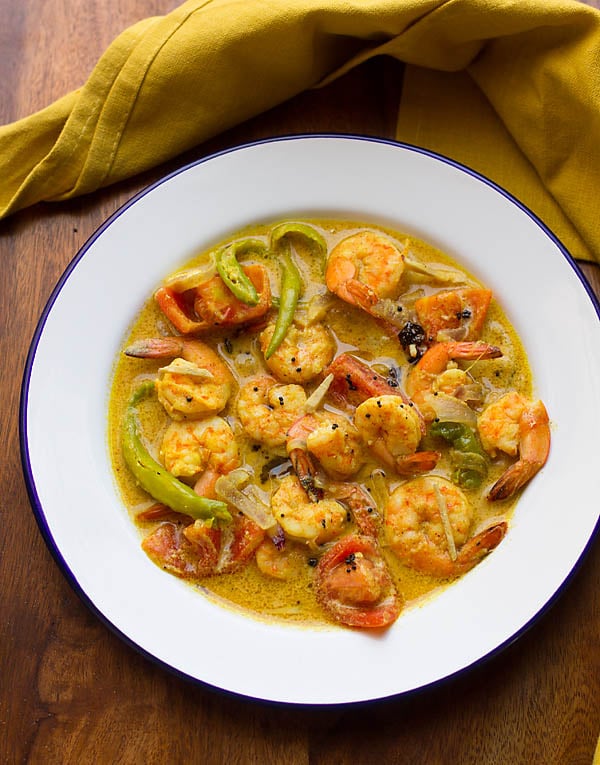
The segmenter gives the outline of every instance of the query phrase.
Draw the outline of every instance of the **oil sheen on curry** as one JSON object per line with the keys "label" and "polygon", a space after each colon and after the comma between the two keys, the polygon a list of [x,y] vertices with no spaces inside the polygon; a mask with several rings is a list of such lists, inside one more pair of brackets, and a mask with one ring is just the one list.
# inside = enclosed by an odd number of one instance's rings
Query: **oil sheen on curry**
{"label": "oil sheen on curry", "polygon": [[470,571],[499,546],[508,533],[513,506],[521,491],[546,463],[551,433],[544,404],[532,397],[532,379],[522,345],[487,285],[481,284],[449,257],[414,237],[364,223],[296,219],[248,228],[193,259],[186,267],[167,277],[140,313],[117,361],[110,403],[110,447],[120,492],[139,530],[143,552],[169,576],[181,577],[213,599],[261,618],[367,629],[390,627],[411,606]]}

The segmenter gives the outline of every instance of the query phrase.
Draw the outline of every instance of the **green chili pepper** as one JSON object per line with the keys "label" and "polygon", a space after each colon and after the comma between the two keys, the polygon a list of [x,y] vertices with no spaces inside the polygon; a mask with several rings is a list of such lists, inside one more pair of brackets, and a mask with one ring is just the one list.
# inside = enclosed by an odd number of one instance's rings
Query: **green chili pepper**
{"label": "green chili pepper", "polygon": [[443,438],[452,444],[454,449],[450,456],[454,467],[452,480],[459,485],[469,489],[478,487],[487,473],[488,464],[486,455],[476,433],[469,427],[463,423],[451,422],[433,422],[430,428],[430,433]]}
{"label": "green chili pepper", "polygon": [[450,455],[453,467],[452,479],[455,483],[468,489],[476,488],[480,486],[483,479],[487,473],[487,460],[482,455],[472,452],[461,452],[457,450],[453,450]]}
{"label": "green chili pepper", "polygon": [[289,244],[280,239],[279,243],[284,245],[281,249],[280,259],[281,273],[281,283],[279,303],[279,311],[272,336],[264,358],[268,359],[277,349],[283,340],[293,320],[298,301],[303,285],[300,273],[292,258]]}
{"label": "green chili pepper", "polygon": [[128,403],[122,427],[122,450],[125,461],[139,485],[156,500],[174,510],[185,514],[195,519],[207,519],[216,518],[229,521],[231,517],[225,502],[201,497],[162,466],[151,456],[143,444],[139,433],[136,408],[138,403],[154,389],[154,382],[146,381],[134,392]]}
{"label": "green chili pepper", "polygon": [[462,452],[472,452],[484,455],[483,449],[475,432],[468,426],[462,423],[443,421],[431,423],[430,431],[433,435],[440,436],[452,443],[455,448]]}
{"label": "green chili pepper", "polygon": [[320,256],[324,259],[327,251],[327,246],[323,237],[312,227],[306,224],[297,222],[284,222],[274,227],[271,232],[271,244],[272,248],[276,248],[280,241],[286,237],[297,235],[307,239]]}
{"label": "green chili pepper", "polygon": [[237,259],[237,255],[250,251],[264,252],[267,246],[259,239],[245,239],[231,244],[216,251],[216,264],[217,270],[223,281],[234,295],[247,305],[257,305],[259,301],[259,296],[254,285],[242,268]]}
{"label": "green chili pepper", "polygon": [[327,248],[325,240],[314,228],[306,224],[297,222],[283,222],[272,229],[270,239],[271,249],[275,251],[279,250],[282,280],[279,298],[273,298],[273,304],[278,306],[279,311],[274,331],[265,355],[266,360],[275,352],[283,340],[293,320],[295,312],[303,286],[300,273],[292,259],[290,246],[287,239],[296,236],[304,237],[322,258],[324,265]]}

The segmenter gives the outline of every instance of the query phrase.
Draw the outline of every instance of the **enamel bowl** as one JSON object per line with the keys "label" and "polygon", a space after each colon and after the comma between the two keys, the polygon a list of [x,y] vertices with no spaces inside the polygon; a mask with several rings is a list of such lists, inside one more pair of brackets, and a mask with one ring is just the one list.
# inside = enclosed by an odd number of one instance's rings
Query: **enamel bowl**
{"label": "enamel bowl", "polygon": [[[528,209],[490,181],[451,160],[408,145],[359,137],[309,136],[268,140],[220,153],[179,170],[140,193],[104,223],[79,252],[53,292],[35,333],[26,367],[21,402],[22,460],[33,509],[44,537],[66,577],[90,608],[128,644],[177,674],[212,687],[263,700],[303,704],[339,704],[384,698],[424,687],[474,666],[517,639],[562,591],[590,544],[598,524],[600,481],[597,440],[600,429],[600,331],[599,307],[566,249]],[[507,536],[497,550],[454,585],[418,607],[407,609],[388,631],[376,635],[334,627],[313,629],[264,622],[215,604],[183,582],[160,571],[141,550],[138,535],[118,495],[107,447],[107,406],[115,356],[137,312],[162,279],[197,252],[249,224],[296,217],[341,218],[376,222],[416,235],[453,256],[492,289],[523,340],[532,367],[537,395],[544,400],[551,418],[553,442],[547,466],[522,494]]]}

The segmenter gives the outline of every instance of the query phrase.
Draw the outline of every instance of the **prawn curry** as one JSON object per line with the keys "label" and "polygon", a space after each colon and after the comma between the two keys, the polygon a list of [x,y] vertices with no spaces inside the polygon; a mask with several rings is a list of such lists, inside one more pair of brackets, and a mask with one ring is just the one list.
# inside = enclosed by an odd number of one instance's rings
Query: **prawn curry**
{"label": "prawn curry", "polygon": [[290,221],[244,230],[166,278],[141,311],[117,361],[110,403],[110,449],[120,492],[140,532],[144,553],[168,574],[182,578],[219,601],[264,618],[379,629],[393,624],[403,609],[462,576],[500,544],[508,529],[513,504],[525,485],[545,463],[550,441],[548,418],[543,402],[531,399],[532,383],[524,348],[489,290],[442,252],[413,237],[366,224],[335,221]]}

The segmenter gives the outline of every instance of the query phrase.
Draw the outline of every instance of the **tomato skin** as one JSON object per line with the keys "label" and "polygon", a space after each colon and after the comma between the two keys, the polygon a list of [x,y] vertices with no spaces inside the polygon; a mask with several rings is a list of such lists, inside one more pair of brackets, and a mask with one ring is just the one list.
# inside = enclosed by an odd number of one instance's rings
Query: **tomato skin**
{"label": "tomato skin", "polygon": [[216,573],[229,573],[240,568],[248,562],[264,539],[265,533],[255,522],[243,515],[234,515],[232,522],[223,527],[220,555]]}
{"label": "tomato skin", "polygon": [[[401,603],[386,565],[378,550],[376,541],[372,537],[353,534],[343,538],[327,551],[319,561],[316,571],[316,596],[319,603],[335,620],[347,626],[365,628],[380,628],[390,626],[398,617],[401,610]],[[353,572],[361,567],[361,560],[366,562],[365,569],[370,573],[370,577],[359,576],[358,582]],[[349,576],[347,597],[343,599],[343,590],[339,587],[345,575]],[[361,582],[366,582],[366,588],[361,592]]]}
{"label": "tomato skin", "polygon": [[163,313],[177,330],[185,335],[199,335],[209,331],[218,326],[234,326],[258,320],[271,309],[272,299],[268,273],[262,265],[251,264],[242,268],[259,293],[259,301],[257,305],[251,306],[247,305],[233,295],[219,275],[215,276],[195,288],[179,292],[170,287],[160,287],[155,294],[156,302]]}
{"label": "tomato skin", "polygon": [[234,516],[232,522],[221,527],[216,525],[210,526],[200,521],[184,526],[178,523],[164,522],[143,540],[142,547],[148,556],[157,566],[182,579],[192,580],[216,574],[229,573],[242,567],[252,558],[256,549],[264,539],[265,534],[254,522],[244,516]]}
{"label": "tomato skin", "polygon": [[165,316],[177,330],[183,334],[198,334],[206,329],[206,325],[204,321],[198,321],[193,315],[193,303],[195,295],[195,290],[188,290],[182,293],[177,292],[171,288],[167,287],[160,287],[155,294],[156,302]]}
{"label": "tomato skin", "polygon": [[218,539],[206,539],[213,544],[198,544],[191,541],[185,535],[186,529],[178,524],[167,522],[157,527],[154,531],[143,540],[142,547],[150,559],[159,567],[183,579],[194,579],[213,573],[218,559]]}
{"label": "tomato skin", "polygon": [[334,379],[330,385],[328,393],[340,406],[349,405],[356,406],[371,397],[383,395],[403,395],[401,390],[395,382],[387,379],[373,370],[365,363],[349,353],[341,353],[324,372],[334,374]]}
{"label": "tomato skin", "polygon": [[272,299],[268,273],[264,266],[256,264],[251,264],[241,268],[254,286],[259,296],[259,302],[253,306],[244,303],[233,295],[223,281],[220,276],[216,276],[196,288],[196,294],[194,302],[194,310],[207,329],[217,326],[234,326],[255,321],[265,315],[271,307]]}

